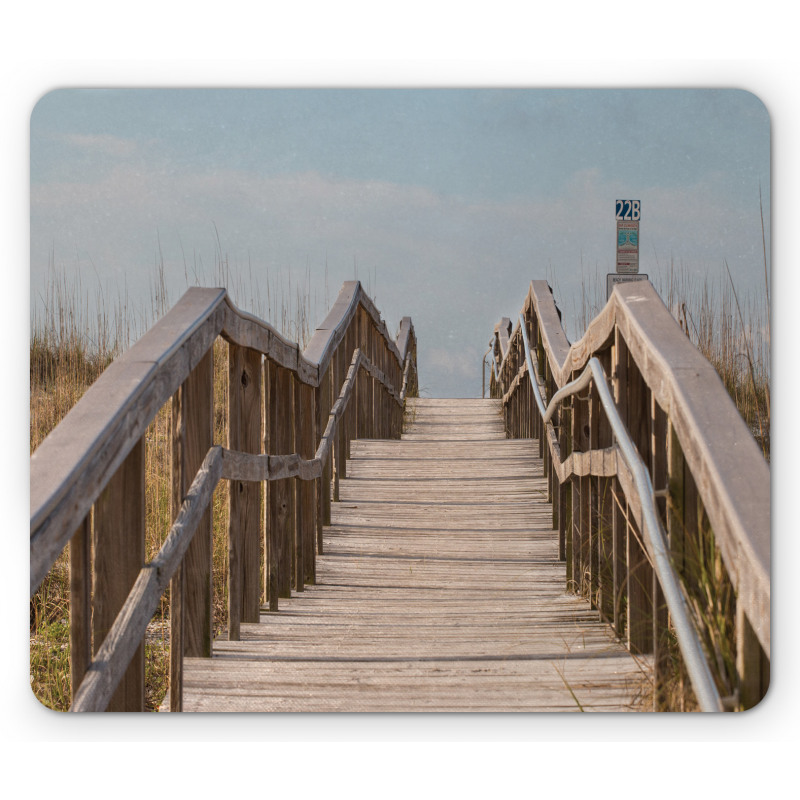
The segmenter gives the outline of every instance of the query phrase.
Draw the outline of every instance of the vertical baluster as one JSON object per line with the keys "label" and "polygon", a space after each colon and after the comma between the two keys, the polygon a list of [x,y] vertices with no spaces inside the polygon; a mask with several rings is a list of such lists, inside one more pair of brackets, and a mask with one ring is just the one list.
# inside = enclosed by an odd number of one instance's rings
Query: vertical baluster
{"label": "vertical baluster", "polygon": [[[627,548],[628,562],[628,640],[631,651],[637,653],[651,653],[653,645],[653,597],[652,593],[653,571],[648,561],[642,543],[642,536],[631,519]],[[629,353],[628,358],[628,393],[629,413],[628,430],[646,466],[650,465],[650,402],[649,391],[638,368]]]}
{"label": "vertical baluster", "polygon": [[[334,484],[333,489],[333,500],[339,502],[339,484],[343,467],[342,453],[344,438],[344,428],[341,416],[336,424],[336,432],[334,436],[333,471]],[[335,351],[332,358],[332,403],[335,404],[342,386],[344,373],[344,344],[342,340]]]}
{"label": "vertical baluster", "polygon": [[[291,571],[295,521],[294,478],[269,481],[267,497],[268,512],[266,529],[267,595],[270,611],[278,611],[278,599],[291,597]],[[265,384],[268,388],[267,397],[268,406],[266,412],[268,437],[267,452],[271,455],[284,455],[294,453],[294,410],[292,376],[290,371],[267,359],[265,363]]]}
{"label": "vertical baluster", "polygon": [[[170,637],[170,708],[174,711],[182,710],[182,665],[184,656],[211,657],[213,630],[212,525],[210,509],[203,515],[182,563],[171,582]],[[172,399],[172,520],[176,517],[185,496],[213,441],[213,347],[201,360]]]}
{"label": "vertical baluster", "polygon": [[[597,477],[598,523],[597,533],[599,608],[604,618],[609,621],[613,620],[614,609],[613,590],[613,498],[612,494],[613,482],[610,477]],[[597,412],[597,447],[603,449],[610,447],[613,442],[613,435],[609,420],[602,407],[598,403]],[[608,347],[597,355],[607,376],[612,376],[612,348]]]}
{"label": "vertical baluster", "polygon": [[[323,554],[323,525],[330,525],[331,481],[331,458],[330,453],[322,466],[322,477],[316,481],[317,485],[316,495],[318,508],[317,512],[316,527],[317,554]],[[325,431],[328,421],[331,407],[330,384],[331,369],[328,365],[321,378],[315,393],[316,400],[315,404],[317,420],[317,429],[314,446],[318,446]]]}
{"label": "vertical baluster", "polygon": [[736,638],[736,667],[738,678],[739,704],[744,711],[757,705],[766,694],[769,688],[770,678],[770,661],[766,656],[750,623],[741,607],[737,607],[735,632]]}
{"label": "vertical baluster", "polygon": [[[144,439],[140,439],[135,445],[100,495],[94,506],[94,603],[92,623],[93,627],[94,653],[98,651],[111,627],[144,563],[145,553],[145,488]],[[140,645],[107,707],[106,711],[144,711],[144,644]]]}
{"label": "vertical baluster", "polygon": [[86,517],[70,541],[70,651],[71,689],[73,701],[91,661],[92,652],[91,607],[92,585],[91,538],[91,512]]}
{"label": "vertical baluster", "polygon": [[[559,555],[566,563],[566,585],[569,590],[574,579],[573,568],[572,483],[568,477],[560,486],[559,492],[560,498],[559,509],[560,513],[559,526]],[[559,445],[561,461],[565,461],[572,451],[571,398],[565,398],[561,403],[559,414],[560,418]],[[547,367],[547,392],[548,406],[553,393],[553,379]],[[554,466],[552,480],[554,484],[557,479]]]}
{"label": "vertical baluster", "polygon": [[[300,538],[302,542],[302,582],[314,585],[316,573],[315,569],[316,515],[316,488],[317,480],[298,480],[298,523],[302,530]],[[304,460],[313,459],[315,450],[315,422],[316,415],[314,387],[298,382],[297,386],[299,399],[296,405],[299,422],[297,426],[298,436],[297,451]]]}
{"label": "vertical baluster", "polygon": [[[654,711],[666,709],[667,698],[665,692],[665,685],[669,674],[670,662],[668,621],[669,617],[665,599],[654,569],[652,589],[653,611],[654,685]],[[656,506],[662,522],[667,527],[667,499],[663,495],[668,486],[668,426],[667,415],[661,408],[651,391],[651,443],[650,450],[651,462],[650,466],[654,490],[662,495],[656,497]]]}
{"label": "vertical baluster", "polygon": [[[628,585],[627,580],[628,571],[627,560],[627,504],[622,492],[619,480],[615,477],[611,486],[614,498],[612,525],[612,543],[613,591],[614,601],[613,624],[617,635],[621,637],[627,630]],[[615,403],[622,422],[627,426],[628,418],[628,347],[619,329],[615,327],[612,359],[613,365],[612,379]]]}
{"label": "vertical baluster", "polygon": [[[231,641],[239,640],[241,621],[258,623],[260,600],[260,562],[261,486],[258,482],[229,481],[229,525],[228,636]],[[231,450],[259,454],[262,445],[261,354],[257,351],[230,343],[229,348],[229,413],[228,446]]]}

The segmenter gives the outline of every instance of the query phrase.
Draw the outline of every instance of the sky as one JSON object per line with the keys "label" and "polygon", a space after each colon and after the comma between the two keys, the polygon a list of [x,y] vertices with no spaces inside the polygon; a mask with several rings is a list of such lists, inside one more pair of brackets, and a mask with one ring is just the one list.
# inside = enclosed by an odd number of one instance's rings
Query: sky
{"label": "sky", "polygon": [[223,263],[234,302],[280,327],[282,306],[306,295],[311,329],[321,322],[344,280],[361,279],[394,333],[403,315],[412,317],[419,343],[418,366],[422,393],[436,398],[481,396],[481,360],[500,316],[517,317],[531,280],[547,279],[554,288],[571,340],[581,335],[577,323],[582,281],[601,282],[615,269],[615,199],[640,199],[640,271],[656,277],[675,264],[697,278],[722,276],[727,262],[740,295],[764,291],[760,196],[770,248],[770,115],[758,96],[740,89],[293,89],[120,89],[56,89],[41,96],[30,117],[30,276],[32,309],[42,301],[51,265],[93,293],[99,286],[107,302],[122,296],[130,309],[148,309],[157,265],[162,265],[172,303],[190,284],[220,285],[219,263]]}

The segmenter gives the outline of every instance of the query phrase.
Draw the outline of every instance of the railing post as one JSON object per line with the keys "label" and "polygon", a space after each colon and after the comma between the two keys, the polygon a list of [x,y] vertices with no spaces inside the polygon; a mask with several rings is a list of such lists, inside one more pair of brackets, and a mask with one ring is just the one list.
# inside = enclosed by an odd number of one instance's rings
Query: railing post
{"label": "railing post", "polygon": [[[665,684],[669,674],[670,661],[669,642],[669,616],[665,598],[662,589],[654,570],[653,573],[652,597],[653,601],[653,643],[654,665],[654,711],[666,708],[668,698],[665,693]],[[668,440],[669,436],[667,415],[660,407],[653,393],[650,391],[651,403],[651,444],[650,448],[651,460],[650,468],[654,490],[661,496],[656,496],[656,506],[662,523],[667,527],[667,499],[665,495],[669,486],[668,467]]]}
{"label": "railing post", "polygon": [[[94,506],[94,593],[93,624],[94,654],[98,651],[110,629],[144,563],[145,555],[145,482],[144,439],[139,439],[100,495]],[[140,644],[129,666],[106,708],[107,711],[144,711],[144,645]]]}
{"label": "railing post", "polygon": [[70,541],[70,648],[71,692],[73,701],[91,661],[92,651],[91,608],[92,584],[91,538],[91,512],[86,517]]}
{"label": "railing post", "polygon": [[[293,552],[295,539],[295,495],[294,478],[268,481],[267,502],[268,514],[267,518],[266,547],[268,568],[267,581],[269,611],[278,611],[278,597],[289,598],[291,594]],[[272,455],[283,455],[295,452],[294,439],[294,403],[292,374],[289,370],[265,358],[265,384],[268,388],[266,413],[268,437],[266,451]]]}
{"label": "railing post", "polygon": [[[317,554],[323,554],[323,525],[330,525],[331,519],[331,489],[332,467],[332,449],[323,465],[322,474],[320,481],[320,513],[317,525]],[[318,391],[319,400],[317,406],[318,430],[316,440],[318,444],[328,424],[332,403],[332,384],[331,379],[333,372],[332,361],[326,369],[320,380]]]}
{"label": "railing post", "polygon": [[[623,495],[619,479],[614,477],[612,487],[614,498],[612,524],[612,574],[614,603],[613,624],[616,633],[620,637],[627,632],[628,578],[627,553],[627,518],[628,514],[627,503]],[[613,363],[612,379],[615,403],[622,422],[627,426],[628,420],[628,347],[618,328],[615,327],[612,359]]]}
{"label": "railing post", "polygon": [[[597,562],[598,606],[605,619],[609,621],[613,620],[614,608],[613,569],[613,478],[600,476],[596,479],[597,485]],[[598,403],[594,410],[597,416],[596,446],[602,449],[610,447],[613,442],[612,430],[606,413]],[[607,376],[612,375],[612,355],[611,346],[597,354]]]}
{"label": "railing post", "polygon": [[739,607],[736,612],[736,668],[738,679],[739,705],[744,711],[753,707],[767,694],[770,681],[770,663],[763,651],[752,627],[743,610]]}
{"label": "railing post", "polygon": [[[627,552],[628,568],[628,640],[631,651],[635,653],[651,653],[653,648],[653,570],[640,543],[641,536],[633,521],[629,520]],[[628,405],[629,415],[627,427],[645,465],[650,465],[650,400],[649,391],[636,364],[628,352]]]}
{"label": "railing post", "polygon": [[[309,577],[313,583],[314,567],[314,550],[316,533],[314,519],[314,483],[297,477],[293,479],[295,495],[295,515],[292,569],[292,587],[298,592],[302,592]],[[292,375],[293,395],[294,451],[304,459],[312,459],[314,454],[313,437],[314,433],[313,388],[305,384],[297,377]]]}
{"label": "railing post", "polygon": [[[181,566],[171,581],[170,638],[170,707],[172,711],[182,710],[183,656],[211,657],[213,630],[212,540],[212,523],[210,510],[203,515]],[[172,520],[176,517],[186,494],[213,441],[213,346],[186,379],[172,400]]]}
{"label": "railing post", "polygon": [[[333,489],[333,501],[339,502],[340,480],[343,476],[344,462],[343,450],[345,437],[344,424],[344,417],[340,417],[338,421],[334,436],[333,465],[334,478]],[[342,386],[348,363],[344,357],[344,352],[346,347],[344,338],[337,347],[332,359],[333,370],[332,375],[332,405],[335,403]]]}
{"label": "railing post", "polygon": [[[587,476],[576,476],[571,479],[572,486],[573,554],[573,576],[575,592],[584,597],[590,598],[591,507],[590,488],[591,477]],[[586,452],[590,449],[588,404],[573,394],[572,399],[572,452]],[[577,375],[573,373],[570,380],[576,379]]]}
{"label": "railing post", "polygon": [[[260,565],[261,486],[258,482],[229,481],[229,522],[228,637],[232,642],[240,639],[240,622],[259,622],[261,570]],[[228,432],[228,446],[230,450],[260,454],[262,443],[262,394],[261,389],[262,369],[260,352],[230,343],[229,347]]]}
{"label": "railing post", "polygon": [[[357,438],[369,438],[370,404],[370,396],[369,392],[370,378],[365,370],[359,368],[355,381],[355,395],[350,402],[356,405],[357,424],[356,433]],[[369,353],[368,345],[369,318],[367,313],[363,307],[359,306],[357,313],[358,346],[367,357]]]}
{"label": "railing post", "polygon": [[[566,562],[566,586],[569,591],[574,580],[573,569],[573,558],[572,491],[573,481],[568,478],[559,486],[559,558]],[[565,398],[561,403],[559,411],[560,422],[559,441],[560,456],[562,461],[568,457],[572,451],[571,398]],[[549,386],[553,381],[548,369],[547,385],[550,390],[546,392],[548,406],[553,393]],[[553,465],[553,482],[558,480]]]}

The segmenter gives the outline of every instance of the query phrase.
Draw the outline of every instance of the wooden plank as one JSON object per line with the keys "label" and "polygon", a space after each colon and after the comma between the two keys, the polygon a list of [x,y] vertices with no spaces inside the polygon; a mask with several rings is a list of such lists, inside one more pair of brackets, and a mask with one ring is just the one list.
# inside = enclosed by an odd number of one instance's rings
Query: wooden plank
{"label": "wooden plank", "polygon": [[[209,350],[184,383],[178,395],[179,419],[173,469],[175,492],[173,496],[173,517],[177,511],[213,443],[213,351]],[[211,513],[207,512],[202,519],[187,551],[183,573],[184,635],[185,655],[196,657],[210,657],[213,637],[212,528]]]}
{"label": "wooden plank", "polygon": [[[321,555],[323,551],[322,534],[323,525],[330,524],[332,463],[330,455],[324,460],[322,477],[320,483],[320,492],[321,510],[318,528],[317,553]],[[324,374],[320,385],[318,409],[318,431],[317,440],[319,441],[327,426],[329,414],[333,403],[331,379],[331,367]]]}
{"label": "wooden plank", "polygon": [[[300,480],[297,485],[298,497],[298,525],[302,528],[303,554],[303,581],[312,586],[316,579],[317,504],[316,498],[317,480],[311,481]],[[297,406],[299,440],[297,449],[300,456],[311,460],[315,453],[315,424],[316,418],[315,395],[313,387],[300,385],[298,389],[299,395]]]}
{"label": "wooden plank", "polygon": [[[454,441],[447,419],[457,414],[484,424],[459,401],[416,401],[415,418],[425,429],[425,438],[353,441],[349,477],[341,482],[341,501],[332,507],[332,526],[324,528],[325,552],[317,562],[317,583],[283,602],[280,614],[263,612],[260,624],[243,624],[241,642],[219,642],[211,662],[186,659],[192,687],[186,694],[187,711],[368,711],[631,710],[646,675],[584,601],[563,593],[564,567],[558,560],[558,544],[534,440],[503,440],[497,402],[485,402],[486,422],[494,425],[498,438]],[[437,420],[442,426],[441,439],[436,434]],[[502,471],[505,460],[514,466]]]}
{"label": "wooden plank", "polygon": [[[170,691],[172,710],[182,710],[183,660],[185,655],[210,657],[213,635],[212,536],[210,512],[203,516],[184,560],[173,576],[170,589]],[[213,351],[209,350],[173,397],[171,410],[172,442],[172,474],[171,515],[174,520],[213,440]]]}
{"label": "wooden plank", "polygon": [[[269,603],[271,608],[276,607],[279,598],[291,597],[293,552],[295,544],[295,492],[294,477],[281,480],[270,481],[268,496],[269,517],[268,522],[268,543],[270,571],[268,575]],[[269,428],[269,452],[273,454],[290,454],[295,452],[294,431],[294,388],[291,372],[270,362],[269,367],[269,406],[268,410]]]}
{"label": "wooden plank", "polygon": [[70,659],[71,690],[73,701],[91,661],[92,652],[91,601],[92,594],[91,525],[91,517],[87,516],[71,540],[70,545]]}
{"label": "wooden plank", "polygon": [[[651,653],[653,646],[653,575],[639,527],[633,520],[629,518],[627,532],[628,604],[628,621],[627,628],[629,646],[634,653]],[[649,391],[629,352],[627,371],[628,428],[632,439],[645,465],[650,464],[650,402]]]}
{"label": "wooden plank", "polygon": [[[228,636],[233,640],[238,639],[240,622],[258,622],[261,594],[260,542],[261,536],[261,484],[253,481],[230,480],[229,485],[228,590]],[[262,444],[262,424],[261,391],[262,363],[260,351],[229,344],[228,395],[228,446],[231,450],[249,453],[260,453]]]}
{"label": "wooden plank", "polygon": [[[144,562],[145,554],[145,473],[144,442],[143,438],[133,449],[100,495],[94,509],[94,597],[92,621],[95,654],[99,650],[124,604]],[[140,644],[106,709],[110,711],[144,711],[144,645]]]}

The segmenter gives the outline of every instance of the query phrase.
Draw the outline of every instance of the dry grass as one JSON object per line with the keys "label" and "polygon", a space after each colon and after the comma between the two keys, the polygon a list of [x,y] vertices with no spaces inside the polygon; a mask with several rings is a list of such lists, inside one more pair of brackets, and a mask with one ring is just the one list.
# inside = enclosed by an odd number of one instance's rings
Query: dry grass
{"label": "dry grass", "polygon": [[[114,359],[172,306],[161,264],[151,281],[150,308],[132,309],[126,297],[117,299],[107,312],[106,299],[99,290],[90,298],[78,275],[70,281],[67,271],[51,267],[40,308],[32,314],[30,349],[30,450],[31,454]],[[33,692],[48,708],[67,710],[71,701],[69,662],[69,567],[67,550],[59,556],[30,603],[30,675]],[[193,277],[205,285],[226,285],[237,306],[269,320],[287,337],[304,346],[311,334],[310,320],[317,301],[306,282],[297,287],[279,277],[266,281],[267,299],[265,303],[251,270],[247,279],[229,268],[227,261],[219,257],[212,280]],[[146,559],[152,559],[166,538],[171,522],[171,483],[170,408],[168,403],[158,413],[145,433],[146,509]],[[148,630],[146,641],[146,709],[158,710],[167,689],[169,657],[169,594],[167,590]],[[217,487],[213,499],[214,563],[214,635],[224,630],[227,604],[227,557],[228,491],[224,482]],[[227,435],[227,344],[220,339],[214,345],[214,442],[225,445]]]}
{"label": "dry grass", "polygon": [[[668,271],[651,276],[651,281],[675,319],[692,342],[715,368],[767,460],[770,456],[770,314],[768,285],[763,292],[744,295],[737,291],[726,264],[722,264],[717,275],[707,275],[700,279],[692,275],[688,269],[671,264]],[[594,273],[582,272],[580,295],[572,298],[571,328],[583,332],[606,304],[605,278],[595,269]]]}

